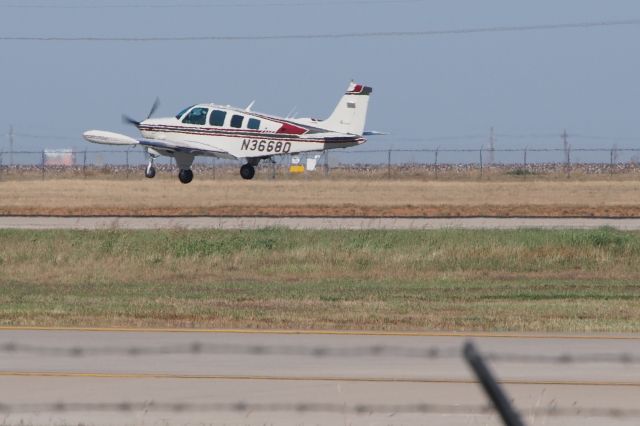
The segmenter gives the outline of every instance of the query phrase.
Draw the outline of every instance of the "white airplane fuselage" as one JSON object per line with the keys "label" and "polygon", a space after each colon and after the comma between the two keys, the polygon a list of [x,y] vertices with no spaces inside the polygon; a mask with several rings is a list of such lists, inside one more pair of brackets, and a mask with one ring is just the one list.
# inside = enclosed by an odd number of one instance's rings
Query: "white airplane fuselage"
{"label": "white airplane fuselage", "polygon": [[[325,130],[291,120],[210,104],[199,104],[191,108],[208,109],[205,124],[185,124],[175,117],[168,118],[148,119],[141,122],[139,128],[143,137],[146,139],[173,144],[180,147],[206,151],[219,152],[225,157],[230,156],[237,158],[259,158],[285,154],[294,154],[355,146],[367,142],[362,136]],[[211,117],[214,112],[225,113],[225,123],[221,126],[211,125]],[[234,116],[242,118],[243,125],[239,127],[231,127],[230,123]],[[260,126],[256,129],[247,129],[245,123],[254,119]]]}

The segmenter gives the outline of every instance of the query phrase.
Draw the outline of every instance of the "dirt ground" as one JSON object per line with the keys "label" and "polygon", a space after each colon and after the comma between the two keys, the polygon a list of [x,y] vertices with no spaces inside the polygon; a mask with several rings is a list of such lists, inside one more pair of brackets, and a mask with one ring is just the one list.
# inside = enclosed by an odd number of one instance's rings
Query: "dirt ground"
{"label": "dirt ground", "polygon": [[640,217],[640,182],[607,180],[599,181],[468,181],[464,182],[403,180],[393,181],[365,180],[253,181],[234,181],[196,180],[188,185],[182,185],[176,180],[99,180],[61,179],[40,181],[34,180],[0,182],[0,215],[74,215],[81,216],[104,215],[124,216],[135,215],[166,216],[312,216],[411,217],[463,217],[476,216],[499,217],[517,216],[536,217]]}

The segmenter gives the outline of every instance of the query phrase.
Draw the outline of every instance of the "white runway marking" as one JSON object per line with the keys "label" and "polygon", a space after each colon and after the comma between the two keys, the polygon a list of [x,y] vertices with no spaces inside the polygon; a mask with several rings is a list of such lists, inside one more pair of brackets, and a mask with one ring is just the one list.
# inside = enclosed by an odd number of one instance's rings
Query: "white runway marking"
{"label": "white runway marking", "polygon": [[176,228],[193,229],[258,229],[272,227],[279,227],[293,229],[347,229],[358,230],[377,229],[400,230],[438,229],[515,229],[525,228],[548,229],[596,229],[602,227],[609,227],[621,230],[640,230],[640,218],[617,219],[613,218],[338,218],[320,217],[316,218],[306,217],[84,217],[0,216],[0,229],[81,229],[85,230],[100,229],[172,229]]}

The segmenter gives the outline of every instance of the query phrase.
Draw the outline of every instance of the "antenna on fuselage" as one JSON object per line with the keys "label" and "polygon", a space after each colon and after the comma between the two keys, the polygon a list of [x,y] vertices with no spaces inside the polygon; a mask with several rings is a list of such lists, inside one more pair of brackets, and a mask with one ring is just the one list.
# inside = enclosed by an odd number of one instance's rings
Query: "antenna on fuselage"
{"label": "antenna on fuselage", "polygon": [[286,116],[287,119],[292,118],[293,116],[296,112],[297,106],[294,106]]}
{"label": "antenna on fuselage", "polygon": [[253,100],[245,109],[246,112],[250,112],[255,103],[255,100]]}

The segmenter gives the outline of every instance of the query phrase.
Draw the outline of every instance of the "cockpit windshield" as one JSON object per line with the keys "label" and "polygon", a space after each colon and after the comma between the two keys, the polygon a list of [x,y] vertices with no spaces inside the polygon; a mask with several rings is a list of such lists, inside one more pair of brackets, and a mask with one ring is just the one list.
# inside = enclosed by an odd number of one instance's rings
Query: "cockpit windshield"
{"label": "cockpit windshield", "polygon": [[187,111],[193,107],[193,105],[192,105],[180,111],[175,117],[176,119],[180,120],[180,119]]}

